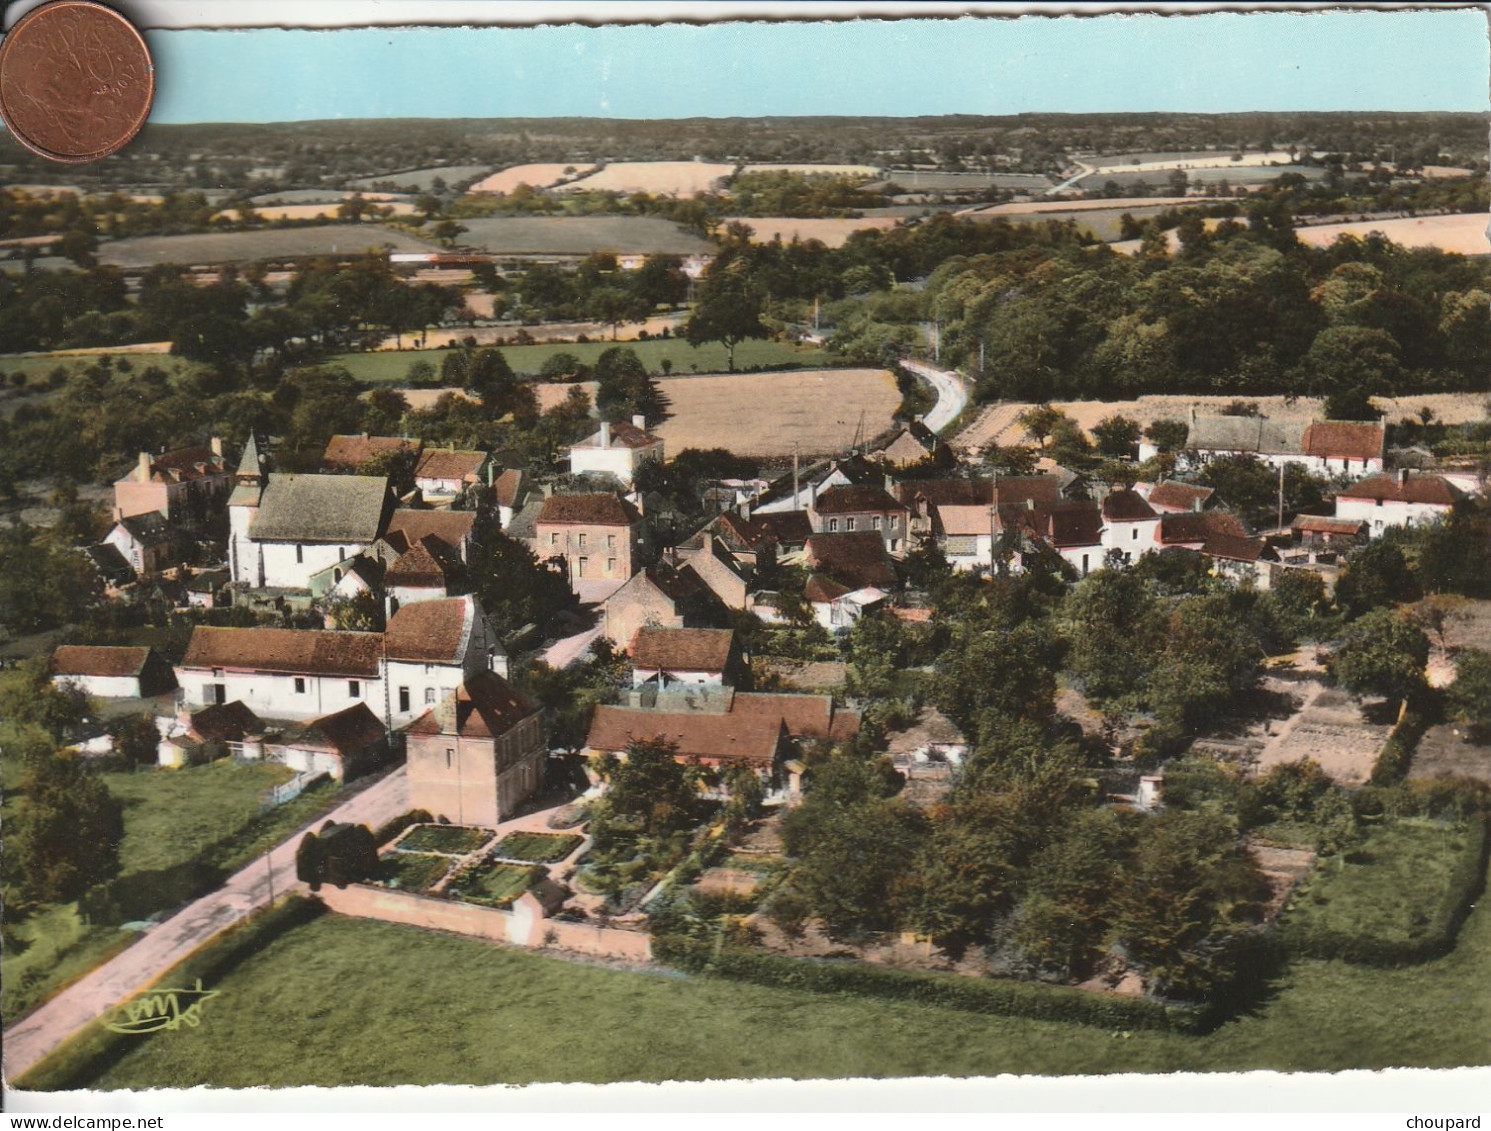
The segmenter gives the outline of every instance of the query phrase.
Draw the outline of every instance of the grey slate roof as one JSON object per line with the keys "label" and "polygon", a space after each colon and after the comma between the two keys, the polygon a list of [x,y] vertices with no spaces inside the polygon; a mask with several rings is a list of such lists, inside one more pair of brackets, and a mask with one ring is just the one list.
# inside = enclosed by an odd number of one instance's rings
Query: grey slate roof
{"label": "grey slate roof", "polygon": [[278,474],[272,476],[262,495],[257,515],[250,528],[250,536],[257,541],[370,543],[380,535],[392,504],[387,477],[344,475]]}
{"label": "grey slate roof", "polygon": [[1205,451],[1240,452],[1259,454],[1300,455],[1304,453],[1304,433],[1310,422],[1305,419],[1272,420],[1262,417],[1224,416],[1197,416],[1190,423],[1186,448]]}

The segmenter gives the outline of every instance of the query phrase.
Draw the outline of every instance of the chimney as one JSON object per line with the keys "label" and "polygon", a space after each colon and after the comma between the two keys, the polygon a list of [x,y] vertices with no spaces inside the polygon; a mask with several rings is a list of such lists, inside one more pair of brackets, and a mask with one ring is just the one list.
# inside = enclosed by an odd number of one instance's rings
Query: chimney
{"label": "chimney", "polygon": [[441,699],[435,709],[435,720],[439,727],[442,734],[449,734],[453,735],[458,733],[458,719],[457,698],[458,692],[452,692]]}
{"label": "chimney", "polygon": [[138,456],[137,469],[139,478],[146,481],[150,478],[152,466],[152,458],[149,452],[141,451]]}
{"label": "chimney", "polygon": [[1026,502],[1026,510],[1033,512],[1036,508],[1036,503],[1034,497],[1027,497]]}
{"label": "chimney", "polygon": [[602,421],[600,427],[600,447],[604,449],[610,447],[611,437],[611,424],[607,421]]}
{"label": "chimney", "polygon": [[218,436],[212,436],[210,440],[210,449],[213,455],[220,458],[224,455],[222,438]]}
{"label": "chimney", "polygon": [[632,421],[633,426],[642,431],[646,431],[646,417],[642,414],[633,414]]}
{"label": "chimney", "polygon": [[1195,513],[1199,513],[1202,511],[1203,499],[1198,495],[1192,497],[1192,511]]}

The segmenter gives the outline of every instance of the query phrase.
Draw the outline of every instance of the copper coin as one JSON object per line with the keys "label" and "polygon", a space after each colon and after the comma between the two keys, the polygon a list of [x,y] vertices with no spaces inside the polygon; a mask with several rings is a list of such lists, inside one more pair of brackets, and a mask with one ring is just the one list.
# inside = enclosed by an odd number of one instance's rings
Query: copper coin
{"label": "copper coin", "polygon": [[55,0],[23,15],[0,44],[0,115],[18,142],[41,156],[58,162],[79,163],[96,160],[118,151],[136,135],[147,118],[154,94],[154,71],[149,51],[139,32],[122,15],[90,0]]}

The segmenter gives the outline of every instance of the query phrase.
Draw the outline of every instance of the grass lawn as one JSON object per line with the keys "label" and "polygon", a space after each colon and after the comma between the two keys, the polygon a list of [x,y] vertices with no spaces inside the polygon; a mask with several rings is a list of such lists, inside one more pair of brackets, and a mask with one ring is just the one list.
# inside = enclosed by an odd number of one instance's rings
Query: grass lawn
{"label": "grass lawn", "polygon": [[402,851],[447,853],[461,855],[474,851],[493,837],[494,833],[488,829],[460,826],[432,825],[420,825],[412,830],[397,843],[396,847]]}
{"label": "grass lawn", "polygon": [[[654,339],[647,341],[626,342],[552,343],[499,347],[514,371],[536,375],[547,358],[561,352],[573,354],[584,364],[593,364],[602,352],[615,344],[633,349],[651,372],[660,372],[663,359],[670,360],[675,374],[725,372],[727,351],[718,343],[708,343],[696,348],[679,339]],[[450,351],[436,349],[419,351],[383,351],[337,355],[324,359],[323,364],[345,367],[356,379],[373,384],[405,384],[410,366],[419,359],[431,362],[438,370]],[[738,344],[734,358],[737,370],[757,366],[798,365],[807,369],[831,364],[829,356],[821,348],[758,340],[749,340]]]}
{"label": "grass lawn", "polygon": [[533,866],[501,863],[479,864],[448,884],[446,891],[461,901],[497,907],[507,907],[530,886],[543,871]]}
{"label": "grass lawn", "polygon": [[133,941],[135,932],[113,927],[91,927],[82,920],[74,903],[50,907],[33,915],[15,928],[16,935],[28,945],[19,952],[8,947],[0,964],[0,1012],[8,1025],[53,989],[81,976]]}
{"label": "grass lawn", "polygon": [[588,966],[411,927],[329,916],[285,934],[213,987],[222,993],[200,1026],[145,1038],[95,1084],[101,1088],[524,1083],[728,1078],[1036,1074],[1251,1070],[1320,1071],[1397,1066],[1440,1068],[1491,1063],[1491,909],[1483,900],[1464,928],[1458,949],[1444,959],[1397,970],[1371,970],[1333,961],[1298,961],[1282,976],[1272,999],[1206,1037],[1139,1031],[1128,1036],[1072,1024],[974,1015],[927,1006],[847,996],[833,997],[703,978],[682,978]]}
{"label": "grass lawn", "polygon": [[1426,933],[1447,895],[1453,867],[1471,842],[1465,825],[1442,825],[1434,820],[1401,818],[1376,825],[1350,853],[1322,861],[1296,891],[1287,914],[1293,926],[1395,943],[1419,941]]}
{"label": "grass lawn", "polygon": [[424,892],[444,878],[452,863],[447,857],[428,854],[394,852],[381,856],[375,882],[385,886],[406,891]]}
{"label": "grass lawn", "polygon": [[583,840],[581,836],[573,835],[526,832],[517,832],[508,835],[494,848],[494,854],[502,858],[544,863],[562,860],[572,852]]}

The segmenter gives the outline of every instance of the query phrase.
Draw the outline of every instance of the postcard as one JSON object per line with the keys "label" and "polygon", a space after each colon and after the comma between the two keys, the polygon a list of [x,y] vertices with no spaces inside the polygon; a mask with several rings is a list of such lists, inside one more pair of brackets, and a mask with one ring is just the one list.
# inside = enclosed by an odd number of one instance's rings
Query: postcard
{"label": "postcard", "polygon": [[[1482,898],[1491,836],[1491,447],[1487,13],[1463,6],[1186,11],[935,5],[262,5],[233,14],[160,0],[130,8],[154,62],[149,122],[128,143],[146,71],[70,22],[55,34],[53,72],[0,75],[0,698],[4,799],[4,1076],[15,1111],[565,1110],[566,1105],[751,1110],[1419,1111],[1464,1127],[1487,1084],[1491,911]],[[45,110],[77,76],[90,103]]]}

